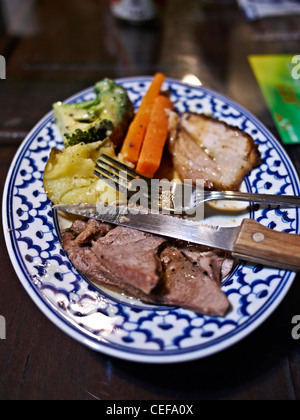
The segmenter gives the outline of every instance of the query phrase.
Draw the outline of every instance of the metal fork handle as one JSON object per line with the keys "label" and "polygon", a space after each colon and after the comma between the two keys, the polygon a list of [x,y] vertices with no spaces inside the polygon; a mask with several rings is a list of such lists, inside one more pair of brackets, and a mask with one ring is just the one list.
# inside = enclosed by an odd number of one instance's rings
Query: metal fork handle
{"label": "metal fork handle", "polygon": [[203,199],[205,202],[212,201],[224,201],[228,200],[233,201],[238,201],[254,203],[259,203],[267,205],[273,205],[291,207],[300,207],[300,196],[279,195],[263,194],[247,193],[231,191],[213,191],[209,192],[204,192],[204,198],[202,192],[197,195],[196,202],[200,204],[203,203]]}

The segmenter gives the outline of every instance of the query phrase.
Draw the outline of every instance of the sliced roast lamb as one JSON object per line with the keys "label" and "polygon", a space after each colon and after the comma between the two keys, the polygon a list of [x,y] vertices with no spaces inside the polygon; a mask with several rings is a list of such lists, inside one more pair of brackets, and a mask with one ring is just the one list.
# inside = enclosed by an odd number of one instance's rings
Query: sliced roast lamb
{"label": "sliced roast lamb", "polygon": [[158,255],[158,249],[166,242],[163,238],[138,231],[119,226],[108,233],[104,238],[92,243],[92,250],[107,270],[108,269],[112,276],[109,280],[119,279],[123,283],[128,284],[146,294],[150,294],[157,284],[160,278],[161,270],[161,264]]}
{"label": "sliced roast lamb", "polygon": [[62,244],[74,266],[90,281],[130,295],[148,303],[186,308],[202,314],[214,316],[224,316],[229,309],[230,303],[220,287],[222,272],[227,256],[214,251],[201,253],[199,248],[185,250],[181,244],[176,245],[161,237],[137,231],[123,227],[117,227],[90,220],[88,222],[76,221],[71,228],[62,232]]}
{"label": "sliced roast lamb", "polygon": [[204,274],[208,276],[213,280],[219,285],[220,285],[223,279],[229,275],[233,268],[235,263],[231,256],[229,252],[218,250],[211,250],[204,246],[192,245],[188,244],[188,245],[180,243],[178,246],[181,251],[193,264],[198,266]]}
{"label": "sliced roast lamb", "polygon": [[[162,238],[122,227],[117,227],[113,229],[108,225],[98,222],[97,221],[99,230],[98,235],[94,231],[90,241],[80,242],[78,239],[84,235],[84,231],[77,236],[73,226],[62,233],[62,242],[63,246],[74,266],[85,276],[92,281],[98,282],[122,291],[131,293],[136,295],[139,291],[143,294],[150,294],[160,280],[161,264],[157,254],[159,247],[166,241]],[[90,232],[91,220],[86,225],[86,232]]]}
{"label": "sliced roast lamb", "polygon": [[172,155],[174,167],[182,181],[187,180],[192,180],[195,184],[197,180],[204,180],[206,189],[227,190],[238,190],[247,174],[260,163],[260,156],[257,145],[251,137],[237,128],[230,126],[211,117],[199,114],[186,113],[181,116],[174,116],[170,115],[170,151]]}
{"label": "sliced roast lamb", "polygon": [[164,290],[160,298],[161,303],[168,305],[174,305],[188,309],[197,312],[201,309],[201,313],[205,315],[218,316],[224,316],[228,310],[230,305],[226,296],[222,291],[219,285],[205,272],[200,269],[189,260],[175,247],[165,248],[161,255],[163,263],[164,273]]}

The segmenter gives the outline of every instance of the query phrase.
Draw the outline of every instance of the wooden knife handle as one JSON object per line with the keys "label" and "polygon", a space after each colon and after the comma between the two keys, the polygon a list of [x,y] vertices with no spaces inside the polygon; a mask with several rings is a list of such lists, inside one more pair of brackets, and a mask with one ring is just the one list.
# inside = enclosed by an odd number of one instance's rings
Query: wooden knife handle
{"label": "wooden knife handle", "polygon": [[300,235],[289,234],[279,232],[266,228],[256,221],[249,219],[245,219],[242,224],[239,233],[235,242],[233,256],[239,259],[283,269],[294,271],[300,271]]}

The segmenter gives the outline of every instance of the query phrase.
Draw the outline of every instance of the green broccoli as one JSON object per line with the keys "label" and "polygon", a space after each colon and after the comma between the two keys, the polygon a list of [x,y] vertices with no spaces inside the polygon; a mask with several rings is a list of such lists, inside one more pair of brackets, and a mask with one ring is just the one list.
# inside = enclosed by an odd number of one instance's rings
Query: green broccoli
{"label": "green broccoli", "polygon": [[110,79],[104,79],[96,84],[94,90],[96,98],[92,100],[75,104],[63,104],[60,102],[53,104],[55,119],[56,123],[64,139],[65,148],[82,142],[87,144],[103,140],[109,136],[116,146],[120,145],[134,116],[134,107],[125,89],[114,81]]}

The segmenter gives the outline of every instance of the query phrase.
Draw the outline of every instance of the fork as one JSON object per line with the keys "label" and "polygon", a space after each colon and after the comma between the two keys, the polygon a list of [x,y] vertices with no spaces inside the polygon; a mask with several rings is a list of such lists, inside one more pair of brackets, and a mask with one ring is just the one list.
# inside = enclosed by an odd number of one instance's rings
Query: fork
{"label": "fork", "polygon": [[[125,195],[129,198],[137,193],[137,185],[140,189],[140,193],[148,200],[148,204],[154,204],[152,195],[153,191],[159,195],[154,196],[158,199],[157,203],[159,210],[172,211],[188,212],[209,202],[218,201],[233,201],[255,203],[260,203],[266,205],[273,205],[287,207],[300,207],[300,196],[262,194],[246,193],[238,191],[208,191],[190,185],[173,182],[168,184],[166,189],[163,188],[163,183],[158,185],[159,189],[155,190],[155,185],[152,179],[143,176],[139,174],[133,169],[126,165],[102,153],[95,166],[94,174]],[[179,198],[180,203],[175,197]]]}

